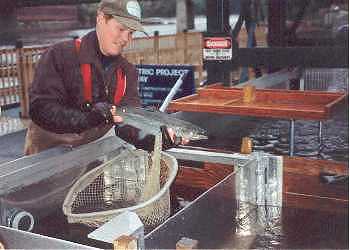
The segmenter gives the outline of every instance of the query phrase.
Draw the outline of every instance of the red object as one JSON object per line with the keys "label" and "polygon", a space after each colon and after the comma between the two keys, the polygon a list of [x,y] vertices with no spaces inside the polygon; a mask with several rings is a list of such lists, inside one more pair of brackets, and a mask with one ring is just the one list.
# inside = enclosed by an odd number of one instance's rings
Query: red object
{"label": "red object", "polygon": [[[91,103],[92,101],[92,90],[91,65],[89,64],[81,64],[80,67],[81,72],[83,80],[84,88],[84,99],[89,102]],[[116,89],[114,97],[114,103],[115,105],[119,104],[122,98],[125,94],[126,88],[126,77],[123,71],[120,68],[116,70]],[[76,38],[75,42],[76,48],[79,53],[80,48],[81,40]]]}
{"label": "red object", "polygon": [[230,37],[212,37],[208,38],[204,38],[204,48],[207,49],[228,49],[232,47],[232,41]]}
{"label": "red object", "polygon": [[119,104],[119,103],[124,95],[125,95],[126,87],[126,77],[124,73],[121,69],[117,69],[116,74],[116,89],[114,97],[114,102],[115,104]]}
{"label": "red object", "polygon": [[204,88],[198,89],[196,94],[177,99],[171,102],[167,110],[172,111],[204,112],[222,114],[228,114],[248,116],[290,119],[321,120],[325,120],[329,119],[338,104],[345,100],[347,94],[342,92],[301,91],[266,89],[256,89],[256,97],[254,101],[250,103],[244,103],[243,98],[244,94],[241,88],[226,87],[221,84],[212,84]]}

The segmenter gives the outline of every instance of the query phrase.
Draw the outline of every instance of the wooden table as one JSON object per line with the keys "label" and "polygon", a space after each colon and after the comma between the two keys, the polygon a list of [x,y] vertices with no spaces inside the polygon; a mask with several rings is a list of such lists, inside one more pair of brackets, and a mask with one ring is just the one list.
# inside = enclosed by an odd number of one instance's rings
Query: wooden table
{"label": "wooden table", "polygon": [[271,118],[290,119],[290,155],[294,155],[294,128],[296,119],[311,120],[315,120],[319,121],[319,142],[322,143],[322,121],[330,118],[337,104],[344,100],[348,94],[340,92],[305,91],[283,90],[261,89],[256,89],[256,96],[254,101],[250,103],[243,103],[243,89],[239,88],[224,87],[220,84],[215,84],[199,89],[195,94],[172,101],[168,107],[168,111],[179,111],[202,112],[260,117]]}

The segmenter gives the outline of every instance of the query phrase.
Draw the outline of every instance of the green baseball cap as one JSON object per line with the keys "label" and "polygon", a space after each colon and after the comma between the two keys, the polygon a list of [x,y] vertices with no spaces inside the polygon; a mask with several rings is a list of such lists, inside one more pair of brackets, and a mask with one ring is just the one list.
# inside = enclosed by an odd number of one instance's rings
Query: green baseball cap
{"label": "green baseball cap", "polygon": [[145,32],[142,26],[141,21],[141,8],[137,0],[102,0],[99,4],[99,10],[105,14],[111,15],[120,23],[124,25],[130,29],[137,31]]}

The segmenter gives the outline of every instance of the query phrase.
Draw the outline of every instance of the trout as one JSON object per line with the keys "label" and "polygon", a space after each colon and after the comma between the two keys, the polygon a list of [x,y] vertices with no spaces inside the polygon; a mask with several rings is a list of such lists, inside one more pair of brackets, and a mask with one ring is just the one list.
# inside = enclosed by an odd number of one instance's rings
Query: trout
{"label": "trout", "polygon": [[121,124],[126,124],[148,132],[150,131],[154,133],[159,132],[161,127],[165,126],[174,130],[176,136],[184,138],[190,140],[201,140],[208,139],[207,131],[200,127],[190,122],[186,121],[173,117],[166,113],[161,112],[157,110],[150,110],[146,109],[127,106],[123,106],[121,107],[117,107],[117,114],[123,118],[123,123]]}

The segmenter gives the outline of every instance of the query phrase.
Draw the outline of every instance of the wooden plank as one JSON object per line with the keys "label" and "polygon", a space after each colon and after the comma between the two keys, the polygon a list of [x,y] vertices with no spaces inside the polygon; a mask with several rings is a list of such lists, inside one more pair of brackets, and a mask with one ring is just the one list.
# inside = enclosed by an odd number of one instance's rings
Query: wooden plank
{"label": "wooden plank", "polygon": [[283,201],[286,206],[325,211],[330,211],[340,213],[344,213],[348,212],[349,193],[347,185],[326,184],[321,182],[319,177],[321,172],[326,172],[344,175],[348,175],[348,168],[347,164],[339,162],[304,158],[300,157],[286,157],[284,159],[284,175],[283,180],[284,184],[283,189]]}
{"label": "wooden plank", "polygon": [[[331,92],[311,91],[280,90],[266,89],[259,89],[256,93],[257,100],[265,101],[269,101],[279,103],[293,103],[302,102],[306,104],[327,104],[339,98],[345,98],[346,94],[344,93]],[[198,92],[199,96],[209,95],[213,96],[218,95],[225,97],[235,96],[236,95],[243,96],[243,90],[240,88],[234,88],[220,87],[220,85],[210,86],[211,87],[205,88],[201,88]]]}
{"label": "wooden plank", "polygon": [[348,163],[339,162],[335,161],[324,160],[314,159],[310,159],[303,157],[294,157],[284,156],[284,172],[305,175],[314,176],[318,176],[322,172],[329,172],[337,174],[348,174]]}
{"label": "wooden plank", "polygon": [[180,166],[175,182],[176,185],[187,186],[192,188],[199,189],[207,190],[219,182],[223,179],[235,169],[231,166],[220,164],[204,163],[203,168],[196,168],[184,166]]}
{"label": "wooden plank", "polygon": [[[180,197],[188,201],[193,200],[225,178],[227,176],[235,170],[232,166],[223,164],[216,164],[204,162],[202,167],[190,167],[182,165],[179,168],[177,176],[171,188],[172,198],[173,207],[178,206],[178,202],[174,197]],[[228,193],[221,193],[219,198],[225,199],[228,197],[232,200],[233,191]]]}
{"label": "wooden plank", "polygon": [[1,88],[0,91],[0,96],[7,96],[11,94],[19,94],[20,92],[20,86],[15,86],[13,87]]}
{"label": "wooden plank", "polygon": [[324,197],[319,197],[312,195],[308,195],[288,192],[283,194],[283,202],[284,206],[298,208],[315,210],[327,212],[333,212],[343,214],[347,214],[349,210],[349,205],[348,200],[335,199]]}
{"label": "wooden plank", "polygon": [[328,199],[338,199],[344,201],[348,200],[348,196],[349,194],[347,186],[338,184],[330,184],[322,183],[318,176],[304,176],[304,175],[288,173],[284,172],[283,180],[284,184],[284,188],[283,193],[296,193],[312,197],[325,197]]}
{"label": "wooden plank", "polygon": [[348,175],[348,166],[344,163],[339,162],[304,158],[300,157],[284,157],[284,192],[298,193],[300,194],[331,198],[344,200],[348,200],[349,192],[347,185],[333,184],[328,184],[321,182],[320,175],[321,173],[325,173],[341,175]]}
{"label": "wooden plank", "polygon": [[[325,107],[326,111],[331,114],[332,113],[333,113],[336,108],[340,105],[340,103],[344,102],[348,97],[348,95],[342,95],[344,96],[339,96],[339,97],[334,99],[334,100],[328,103]],[[348,99],[347,102],[348,104]]]}
{"label": "wooden plank", "polygon": [[[329,113],[319,109],[317,106],[299,106],[284,105],[284,107],[277,107],[273,105],[269,105],[258,103],[258,105],[246,104],[241,104],[243,105],[233,103],[232,105],[225,105],[221,102],[227,103],[227,100],[220,100],[211,97],[207,98],[203,98],[200,100],[194,97],[190,97],[193,99],[189,102],[171,102],[168,108],[169,111],[179,111],[202,112],[207,112],[212,113],[248,116],[263,117],[275,118],[294,119],[299,119],[322,120],[328,118]],[[309,109],[311,107],[314,109]]]}

